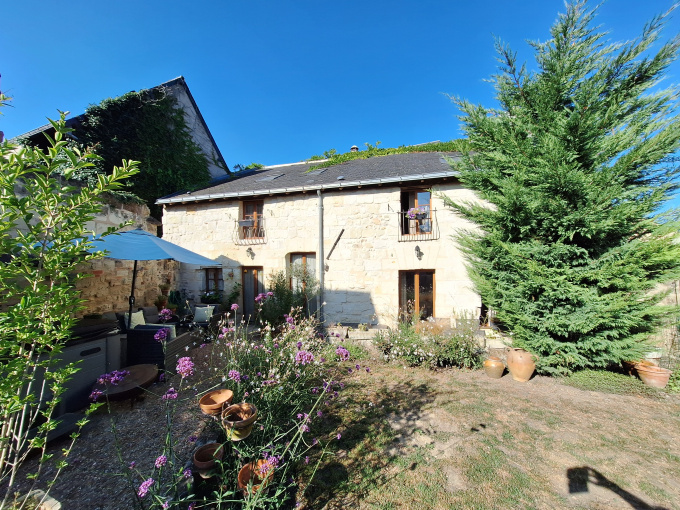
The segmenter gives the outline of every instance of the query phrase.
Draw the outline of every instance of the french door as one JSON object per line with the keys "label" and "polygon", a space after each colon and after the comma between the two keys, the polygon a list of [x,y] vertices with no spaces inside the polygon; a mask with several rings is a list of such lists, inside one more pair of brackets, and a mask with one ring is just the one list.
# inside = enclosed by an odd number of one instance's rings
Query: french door
{"label": "french door", "polygon": [[400,314],[402,318],[407,319],[414,316],[423,320],[429,317],[434,317],[435,311],[434,307],[435,287],[435,274],[434,270],[421,270],[417,271],[399,271],[399,302]]}

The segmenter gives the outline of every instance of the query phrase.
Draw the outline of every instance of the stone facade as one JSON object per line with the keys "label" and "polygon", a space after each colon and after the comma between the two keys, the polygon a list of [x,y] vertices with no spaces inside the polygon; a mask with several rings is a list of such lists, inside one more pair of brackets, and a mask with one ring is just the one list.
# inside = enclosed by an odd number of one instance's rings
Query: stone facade
{"label": "stone facade", "polygon": [[[457,312],[479,313],[480,299],[471,289],[463,258],[452,236],[456,231],[473,226],[445,207],[442,200],[433,194],[431,204],[439,235],[419,236],[417,240],[404,239],[400,234],[401,187],[395,185],[323,192],[323,261],[319,261],[319,198],[315,192],[263,196],[264,238],[251,243],[240,239],[238,221],[242,216],[243,201],[235,199],[210,202],[165,205],[163,218],[164,238],[222,263],[225,295],[229,293],[234,283],[243,283],[243,267],[261,267],[266,275],[287,268],[293,254],[313,252],[316,256],[316,275],[324,267],[323,310],[327,322],[382,324],[394,324],[400,304],[399,289],[400,271],[434,271],[434,318],[449,319]],[[195,297],[205,290],[205,272],[199,268],[188,269],[183,264],[179,286]],[[434,187],[455,200],[477,201],[474,193],[450,181],[437,183]],[[243,307],[243,294],[238,303]],[[422,189],[433,187],[431,182]]]}
{"label": "stone facade", "polygon": [[[81,292],[81,298],[86,299],[84,314],[94,314],[112,311],[127,311],[131,287],[134,261],[103,258],[82,265],[81,272],[92,275],[78,282],[77,287]],[[179,263],[171,260],[139,261],[135,287],[136,307],[152,306],[160,293],[159,284],[168,282],[174,287],[179,271]],[[86,227],[97,234],[104,232],[107,228],[119,225],[124,222],[132,222],[125,230],[140,228],[156,234],[159,222],[149,215],[148,206],[136,204],[122,204],[111,202],[103,207],[101,213]]]}

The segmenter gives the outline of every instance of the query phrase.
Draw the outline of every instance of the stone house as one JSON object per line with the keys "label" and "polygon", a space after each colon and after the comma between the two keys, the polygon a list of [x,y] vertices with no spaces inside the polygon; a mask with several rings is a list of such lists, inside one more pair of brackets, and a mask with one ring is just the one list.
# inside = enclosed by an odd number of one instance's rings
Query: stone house
{"label": "stone house", "polygon": [[295,265],[302,265],[318,279],[320,286],[318,301],[326,321],[347,324],[394,324],[399,312],[410,304],[422,312],[422,316],[449,321],[457,313],[466,311],[476,317],[480,313],[481,299],[471,288],[462,255],[452,237],[458,230],[474,227],[445,207],[439,194],[446,194],[454,200],[478,201],[475,195],[460,184],[447,158],[457,158],[455,153],[422,152],[359,159],[326,168],[317,168],[318,161],[271,166],[239,173],[221,182],[197,191],[179,193],[159,199],[156,204],[163,204],[164,238],[223,263],[222,270],[195,268],[181,273],[180,285],[194,298],[207,290],[218,289],[227,296],[236,283],[243,285],[238,304],[246,317],[254,312],[254,297],[267,288],[267,276]]}

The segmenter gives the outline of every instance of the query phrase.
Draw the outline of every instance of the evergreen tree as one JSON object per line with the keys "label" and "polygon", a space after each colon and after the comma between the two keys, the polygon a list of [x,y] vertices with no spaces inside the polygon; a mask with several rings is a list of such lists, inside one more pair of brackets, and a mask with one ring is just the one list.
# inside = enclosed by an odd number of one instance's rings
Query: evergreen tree
{"label": "evergreen tree", "polygon": [[567,373],[576,369],[600,367],[640,355],[665,310],[657,304],[664,295],[656,291],[658,284],[679,277],[680,249],[676,242],[677,224],[661,222],[655,214],[676,189],[677,170],[663,161],[680,146],[680,126],[676,114],[677,88],[659,90],[657,86],[669,64],[678,56],[680,41],[677,37],[650,54],[668,13],[651,20],[638,39],[622,44],[608,44],[593,23],[596,10],[588,10],[585,0],[567,4],[567,12],[556,20],[547,43],[533,42],[538,70],[532,72],[516,63],[516,54],[498,41],[496,45],[501,65],[493,80],[499,107],[491,110],[456,98],[471,148],[456,167],[463,183],[488,204],[447,202],[458,213],[479,227],[461,234],[458,240],[467,256],[470,276],[484,303],[497,311],[498,319],[512,332],[515,345],[523,346],[539,357],[538,368],[547,373]]}

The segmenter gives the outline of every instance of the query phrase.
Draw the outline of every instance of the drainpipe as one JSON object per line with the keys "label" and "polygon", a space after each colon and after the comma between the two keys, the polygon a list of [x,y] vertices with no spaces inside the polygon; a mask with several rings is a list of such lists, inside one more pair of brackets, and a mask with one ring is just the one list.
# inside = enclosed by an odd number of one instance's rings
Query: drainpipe
{"label": "drainpipe", "polygon": [[317,270],[319,289],[317,296],[317,304],[319,322],[324,323],[324,314],[322,306],[323,301],[324,281],[325,268],[324,257],[323,232],[323,199],[320,188],[317,190],[318,202],[318,240],[317,263]]}

